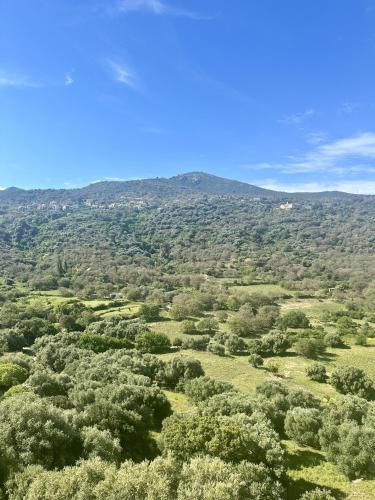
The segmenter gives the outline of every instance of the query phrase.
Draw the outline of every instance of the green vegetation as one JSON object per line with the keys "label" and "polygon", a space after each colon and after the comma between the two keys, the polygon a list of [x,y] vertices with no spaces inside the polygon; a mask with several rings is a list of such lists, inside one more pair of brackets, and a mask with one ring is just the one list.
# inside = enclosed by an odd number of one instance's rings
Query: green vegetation
{"label": "green vegetation", "polygon": [[0,455],[0,496],[13,500],[43,498],[47,489],[54,498],[187,499],[327,500],[346,498],[371,499],[375,489],[375,423],[374,388],[375,375],[374,206],[366,197],[298,198],[290,212],[279,211],[280,197],[229,192],[216,180],[210,193],[210,180],[203,180],[204,190],[195,190],[188,179],[186,188],[176,181],[173,197],[167,181],[140,183],[114,192],[105,184],[87,191],[53,193],[69,207],[65,210],[40,208],[52,193],[0,193]]}

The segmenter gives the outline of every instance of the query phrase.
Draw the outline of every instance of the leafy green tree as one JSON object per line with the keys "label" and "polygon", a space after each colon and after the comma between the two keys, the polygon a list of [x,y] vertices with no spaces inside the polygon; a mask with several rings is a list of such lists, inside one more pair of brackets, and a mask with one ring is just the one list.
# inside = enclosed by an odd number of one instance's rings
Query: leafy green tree
{"label": "leafy green tree", "polygon": [[104,352],[110,349],[122,349],[129,348],[133,347],[133,343],[126,339],[121,339],[114,337],[109,337],[102,335],[96,335],[92,333],[84,333],[79,336],[76,346],[77,348],[91,350],[96,353]]}
{"label": "leafy green tree", "polygon": [[315,448],[319,448],[319,431],[322,425],[319,410],[312,408],[307,408],[295,407],[287,412],[285,420],[285,431],[289,438],[292,439],[302,446],[310,446]]}
{"label": "leafy green tree", "polygon": [[255,368],[261,367],[264,363],[264,361],[262,357],[258,354],[251,354],[248,359],[249,363]]}
{"label": "leafy green tree", "polygon": [[203,334],[213,335],[218,329],[219,325],[218,321],[214,318],[209,317],[205,317],[200,320],[196,325],[196,329]]}
{"label": "leafy green tree", "polygon": [[337,332],[341,335],[355,335],[357,332],[358,326],[350,317],[346,316],[341,316],[343,317],[338,318],[336,322]]}
{"label": "leafy green tree", "polygon": [[60,467],[72,462],[80,455],[80,440],[72,425],[68,423],[62,411],[52,406],[45,401],[30,393],[21,393],[5,399],[0,402],[0,446],[6,467],[2,474],[6,475],[26,465],[38,464],[48,468]]}
{"label": "leafy green tree", "polygon": [[168,336],[162,333],[150,332],[146,332],[141,334],[136,337],[135,346],[140,352],[147,353],[161,353],[169,351],[171,344]]}
{"label": "leafy green tree", "polygon": [[326,489],[316,488],[316,489],[308,491],[301,496],[299,500],[335,500],[335,497],[331,494],[330,490]]}
{"label": "leafy green tree", "polygon": [[208,377],[205,376],[192,379],[186,382],[184,389],[185,393],[192,402],[198,403],[206,400],[214,395],[227,392],[233,391],[235,390],[232,384]]}
{"label": "leafy green tree", "polygon": [[314,381],[322,383],[326,382],[328,377],[327,374],[325,366],[321,363],[316,362],[311,365],[309,365],[306,369],[306,373],[309,378]]}
{"label": "leafy green tree", "polygon": [[247,351],[247,345],[245,341],[243,339],[236,335],[232,334],[233,335],[228,335],[228,336],[225,342],[225,349],[227,350],[229,354],[239,354],[243,353]]}
{"label": "leafy green tree", "polygon": [[339,348],[345,347],[345,343],[343,341],[341,337],[338,333],[327,333],[324,337],[324,342],[328,347]]}
{"label": "leafy green tree", "polygon": [[189,335],[193,335],[193,334],[197,333],[196,325],[194,321],[190,320],[184,320],[181,324],[181,329],[182,333]]}
{"label": "leafy green tree", "polygon": [[160,314],[160,307],[156,304],[145,303],[140,306],[138,313],[138,316],[142,319],[147,322],[151,322],[159,320]]}
{"label": "leafy green tree", "polygon": [[305,313],[302,311],[295,310],[297,311],[290,311],[286,313],[278,319],[278,324],[281,329],[285,330],[288,328],[310,328],[310,322]]}
{"label": "leafy green tree", "polygon": [[217,342],[209,342],[208,346],[207,347],[207,351],[220,356],[225,356],[225,347],[221,344]]}
{"label": "leafy green tree", "polygon": [[224,392],[226,393],[217,394],[210,397],[210,398],[199,403],[198,408],[199,414],[205,416],[233,416],[240,413],[250,416],[253,414],[256,404],[253,397],[243,394],[235,392]]}
{"label": "leafy green tree", "polygon": [[306,358],[315,359],[325,353],[326,347],[324,343],[321,339],[311,338],[303,338],[294,343],[294,348],[297,354]]}
{"label": "leafy green tree", "polygon": [[265,421],[257,422],[244,415],[237,415],[232,417],[207,417],[203,416],[171,417],[165,421],[160,438],[161,445],[164,453],[171,451],[178,458],[185,461],[192,457],[199,455],[208,455],[219,458],[227,462],[238,463],[244,460],[254,463],[263,463],[272,469],[275,475],[280,476],[284,473],[283,459],[284,461],[283,451],[277,435]]}
{"label": "leafy green tree", "polygon": [[346,366],[335,369],[332,373],[330,379],[331,385],[339,392],[343,394],[352,394],[368,400],[374,399],[375,395],[374,383],[366,374],[362,369],[355,367]]}
{"label": "leafy green tree", "polygon": [[185,356],[178,356],[180,357],[175,357],[165,363],[161,368],[157,376],[159,383],[164,386],[170,388],[182,388],[187,381],[193,379],[200,377],[204,375],[204,371],[200,362],[196,359]]}
{"label": "leafy green tree", "polygon": [[21,384],[28,378],[28,371],[22,367],[17,364],[0,364],[0,391],[4,392],[11,388],[11,387],[16,385]]}
{"label": "leafy green tree", "polygon": [[215,500],[219,499],[224,500],[240,499],[241,498],[251,500],[277,500],[283,497],[284,493],[283,489],[280,483],[272,479],[267,468],[261,465],[246,462],[236,465],[223,462],[220,458],[206,457],[196,457],[189,462],[184,464],[182,471],[180,485],[179,483],[177,500]]}
{"label": "leafy green tree", "polygon": [[81,437],[83,445],[83,456],[86,458],[91,458],[98,457],[109,462],[119,462],[122,454],[122,450],[119,439],[112,436],[112,434],[107,430],[101,430],[95,427],[84,427],[81,431]]}

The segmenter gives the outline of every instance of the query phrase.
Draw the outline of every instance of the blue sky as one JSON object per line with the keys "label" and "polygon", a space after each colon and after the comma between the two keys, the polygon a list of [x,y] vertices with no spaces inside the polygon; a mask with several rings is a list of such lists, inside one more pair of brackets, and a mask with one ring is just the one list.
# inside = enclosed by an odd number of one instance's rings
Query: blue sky
{"label": "blue sky", "polygon": [[375,0],[29,0],[0,0],[0,187],[78,187],[97,180],[169,176],[188,171],[203,171],[275,189],[296,190],[338,189],[350,192],[375,193]]}

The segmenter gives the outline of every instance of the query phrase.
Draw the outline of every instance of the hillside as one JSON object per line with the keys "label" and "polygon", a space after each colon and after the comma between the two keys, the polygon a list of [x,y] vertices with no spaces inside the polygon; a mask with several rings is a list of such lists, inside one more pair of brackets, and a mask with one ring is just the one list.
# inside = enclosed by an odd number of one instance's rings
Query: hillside
{"label": "hillside", "polygon": [[98,182],[79,189],[49,189],[25,190],[13,187],[0,191],[0,206],[18,206],[27,207],[49,203],[82,205],[86,203],[94,203],[105,204],[125,202],[131,200],[139,200],[143,203],[159,203],[176,199],[180,200],[187,197],[207,195],[216,196],[253,197],[272,200],[331,200],[359,198],[358,196],[337,192],[307,193],[297,193],[291,194],[264,189],[247,183],[231,180],[205,173],[195,172],[180,175],[169,178],[160,178],[123,181],[108,181]]}

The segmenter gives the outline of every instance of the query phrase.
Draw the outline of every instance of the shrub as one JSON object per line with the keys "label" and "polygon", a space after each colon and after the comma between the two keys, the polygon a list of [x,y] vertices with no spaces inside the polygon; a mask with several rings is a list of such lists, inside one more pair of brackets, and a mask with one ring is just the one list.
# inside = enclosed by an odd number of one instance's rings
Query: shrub
{"label": "shrub", "polygon": [[289,438],[292,439],[302,446],[310,446],[315,448],[319,447],[319,431],[321,427],[321,422],[320,413],[317,409],[296,407],[296,408],[289,410],[286,415],[285,422],[285,431]]}
{"label": "shrub", "polygon": [[207,377],[199,377],[186,382],[184,389],[185,393],[189,399],[195,403],[198,403],[206,400],[214,395],[222,393],[234,391],[234,387],[229,383]]}
{"label": "shrub", "polygon": [[183,320],[181,324],[181,332],[185,334],[191,335],[197,333],[195,322],[191,320]]}
{"label": "shrub", "polygon": [[205,351],[210,341],[210,337],[207,335],[199,335],[197,336],[183,339],[182,348],[185,349],[190,349],[200,351]]}
{"label": "shrub", "polygon": [[229,354],[237,354],[245,352],[247,349],[247,345],[244,340],[237,335],[233,334],[232,335],[228,335],[228,336],[225,342],[225,347]]}
{"label": "shrub", "polygon": [[367,337],[364,335],[360,334],[355,337],[355,344],[361,346],[366,346],[367,344]]}
{"label": "shrub", "polygon": [[203,334],[206,334],[210,335],[215,333],[218,329],[219,325],[218,321],[214,318],[209,317],[205,317],[200,320],[196,325],[196,329]]}
{"label": "shrub", "polygon": [[159,305],[146,303],[141,305],[138,312],[138,317],[142,319],[147,322],[157,321],[159,319],[160,315],[160,309]]}
{"label": "shrub", "polygon": [[136,337],[135,346],[140,352],[147,353],[161,353],[169,351],[171,344],[168,336],[162,333],[146,332],[141,334]]}
{"label": "shrub", "polygon": [[223,345],[216,342],[210,342],[207,347],[207,351],[220,356],[225,356],[225,348]]}
{"label": "shrub", "polygon": [[0,390],[4,392],[11,388],[11,387],[16,385],[21,384],[28,378],[28,371],[24,368],[16,364],[2,364],[0,367]]}
{"label": "shrub", "polygon": [[330,380],[331,385],[339,392],[343,394],[349,394],[356,395],[362,398],[369,400],[373,399],[375,395],[374,385],[373,382],[362,369],[348,366],[338,368],[332,372]]}
{"label": "shrub", "polygon": [[333,497],[330,491],[331,490],[317,488],[316,489],[306,492],[301,496],[299,500],[335,500],[335,497]]}
{"label": "shrub", "polygon": [[297,328],[309,328],[310,324],[309,320],[303,311],[291,311],[281,316],[278,320],[278,325],[283,329],[292,328],[296,329]]}
{"label": "shrub", "polygon": [[306,373],[309,378],[314,381],[323,383],[326,382],[327,378],[327,374],[326,369],[324,365],[320,363],[313,363],[313,364],[307,367],[306,369]]}
{"label": "shrub", "polygon": [[133,347],[133,344],[129,340],[125,339],[121,339],[114,337],[109,337],[102,335],[98,335],[90,333],[82,333],[77,342],[76,346],[81,349],[85,349],[94,351],[96,353],[104,352],[110,349],[121,349]]}
{"label": "shrub", "polygon": [[164,386],[170,388],[175,388],[189,380],[203,376],[204,372],[200,361],[186,356],[179,356],[167,361],[157,375],[158,381]]}
{"label": "shrub", "polygon": [[264,360],[263,359],[260,355],[256,354],[251,354],[248,359],[249,363],[255,368],[257,368],[263,365],[264,364]]}
{"label": "shrub", "polygon": [[324,338],[324,342],[328,347],[339,348],[344,347],[345,345],[342,339],[338,333],[327,333]]}
{"label": "shrub", "polygon": [[305,338],[298,341],[294,344],[294,348],[297,354],[307,358],[314,359],[323,354],[324,354],[326,348],[323,341],[319,339],[313,339]]}

